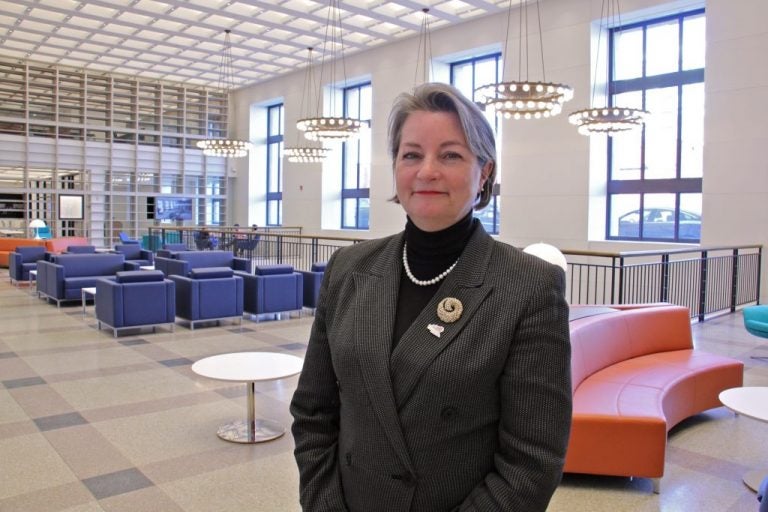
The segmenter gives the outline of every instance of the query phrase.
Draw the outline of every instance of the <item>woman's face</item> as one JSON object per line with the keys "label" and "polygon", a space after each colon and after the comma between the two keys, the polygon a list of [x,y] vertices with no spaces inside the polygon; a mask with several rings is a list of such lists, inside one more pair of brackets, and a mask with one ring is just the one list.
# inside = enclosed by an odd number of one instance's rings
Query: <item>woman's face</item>
{"label": "woman's face", "polygon": [[469,149],[457,115],[453,113],[418,111],[408,116],[403,126],[395,166],[395,174],[397,197],[407,214],[418,228],[427,231],[438,231],[454,224],[468,213],[473,207],[491,168],[491,161],[481,168],[476,157]]}

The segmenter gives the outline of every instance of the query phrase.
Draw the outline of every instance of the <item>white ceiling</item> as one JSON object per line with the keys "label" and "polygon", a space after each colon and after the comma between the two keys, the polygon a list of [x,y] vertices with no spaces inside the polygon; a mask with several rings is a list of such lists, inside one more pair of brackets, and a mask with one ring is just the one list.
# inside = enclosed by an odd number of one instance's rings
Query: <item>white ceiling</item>
{"label": "white ceiling", "polygon": [[[263,81],[302,67],[307,59],[307,47],[316,47],[315,57],[320,56],[328,22],[329,0],[12,0],[0,0],[0,54],[4,58],[33,61],[139,77],[184,82],[188,84],[218,87],[222,84],[222,56],[224,52],[225,29],[231,29],[233,80],[235,88]],[[506,13],[509,0],[339,0],[341,22],[345,55],[418,34],[424,17],[421,9],[428,8],[430,31],[492,13]]]}

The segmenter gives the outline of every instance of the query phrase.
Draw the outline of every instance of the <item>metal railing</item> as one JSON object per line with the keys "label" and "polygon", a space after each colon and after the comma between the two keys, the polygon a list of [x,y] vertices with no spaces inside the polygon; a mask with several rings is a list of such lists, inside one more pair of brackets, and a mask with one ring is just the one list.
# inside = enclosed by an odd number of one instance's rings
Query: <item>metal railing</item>
{"label": "metal railing", "polygon": [[[761,277],[762,245],[735,246],[653,251],[609,252],[562,250],[568,262],[566,297],[571,304],[615,304],[669,302],[690,308],[691,317],[703,321],[708,315],[728,311],[735,311],[735,307],[759,301]],[[301,235],[301,227],[259,228],[256,232],[246,228],[210,228],[150,228],[151,250],[161,249],[161,243],[185,243],[191,250],[209,248],[199,246],[199,233],[204,229],[217,239],[216,249],[231,249],[239,256],[249,258],[256,264],[289,264],[300,270],[309,270],[314,262],[327,261],[337,248],[361,242],[365,239]]]}
{"label": "metal railing", "polygon": [[739,246],[655,251],[639,251],[612,253],[584,251],[563,251],[568,261],[568,299],[573,304],[612,304],[668,302],[688,307],[692,316],[702,322],[707,315],[727,311],[735,311],[737,306],[759,301],[761,273],[762,245]]}

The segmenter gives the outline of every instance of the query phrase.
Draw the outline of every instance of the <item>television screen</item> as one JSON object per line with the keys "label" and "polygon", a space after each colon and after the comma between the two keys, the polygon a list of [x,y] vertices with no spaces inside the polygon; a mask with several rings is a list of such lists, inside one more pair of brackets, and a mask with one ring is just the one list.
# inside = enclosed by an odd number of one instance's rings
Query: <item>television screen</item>
{"label": "television screen", "polygon": [[192,220],[192,198],[166,197],[155,197],[155,219],[160,220]]}

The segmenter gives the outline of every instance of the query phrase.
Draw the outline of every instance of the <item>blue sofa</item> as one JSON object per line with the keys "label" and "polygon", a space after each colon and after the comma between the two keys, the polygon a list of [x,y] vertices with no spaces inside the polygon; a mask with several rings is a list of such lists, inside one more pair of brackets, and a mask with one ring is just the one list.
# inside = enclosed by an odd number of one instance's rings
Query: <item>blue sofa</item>
{"label": "blue sofa", "polygon": [[85,287],[95,287],[101,277],[115,276],[117,272],[127,270],[138,270],[138,265],[130,262],[126,262],[122,254],[96,254],[65,254],[52,256],[52,261],[38,261],[37,291],[39,296],[55,301],[59,307],[63,301],[81,300],[81,289]]}
{"label": "blue sofa", "polygon": [[175,323],[175,284],[164,277],[161,271],[121,271],[116,273],[115,277],[97,279],[95,309],[99,331],[104,325],[112,329],[114,338],[118,336],[119,331],[123,329],[151,326],[165,325],[170,324],[171,332]]}
{"label": "blue sofa", "polygon": [[96,254],[96,247],[93,245],[72,245],[67,247],[65,253],[68,254]]}
{"label": "blue sofa", "polygon": [[126,261],[133,262],[140,266],[150,266],[154,264],[154,255],[151,251],[143,249],[139,244],[119,244],[115,246],[115,252],[124,255]]}
{"label": "blue sofa", "polygon": [[37,261],[46,259],[46,251],[44,246],[18,246],[14,252],[9,252],[9,274],[11,283],[17,285],[21,282],[29,282],[29,270],[37,270]]}
{"label": "blue sofa", "polygon": [[309,308],[316,309],[320,290],[326,266],[326,262],[318,262],[313,263],[310,271],[297,271],[303,275],[303,306]]}
{"label": "blue sofa", "polygon": [[254,275],[237,272],[244,280],[244,311],[255,315],[269,313],[276,313],[301,310],[303,306],[303,277],[301,273],[295,271],[291,265],[257,265],[254,270]]}
{"label": "blue sofa", "polygon": [[242,323],[243,307],[243,281],[242,277],[234,275],[234,271],[229,267],[212,267],[208,268],[195,268],[190,271],[189,276],[173,275],[168,276],[176,285],[176,292],[177,316],[190,322],[190,329],[194,329],[195,324],[199,322],[216,321],[227,319],[238,319]]}
{"label": "blue sofa", "polygon": [[232,251],[183,251],[176,253],[176,258],[169,258],[155,257],[155,268],[164,272],[166,276],[177,275],[188,276],[191,270],[200,268],[221,267],[227,267],[231,269],[251,273],[251,260],[243,258],[238,258],[233,255]]}

